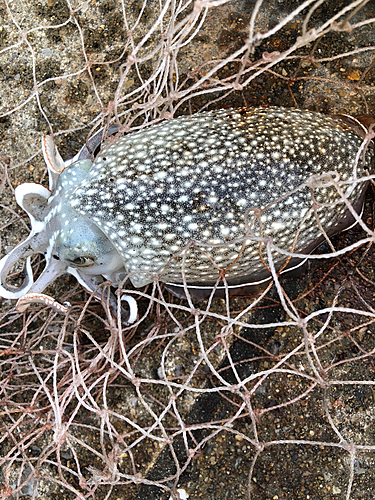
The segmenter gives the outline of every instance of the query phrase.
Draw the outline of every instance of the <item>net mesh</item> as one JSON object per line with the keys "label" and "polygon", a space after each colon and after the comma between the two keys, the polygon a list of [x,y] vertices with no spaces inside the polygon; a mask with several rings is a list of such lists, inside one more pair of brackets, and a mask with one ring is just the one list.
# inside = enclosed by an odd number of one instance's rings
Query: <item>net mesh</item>
{"label": "net mesh", "polygon": [[[141,290],[120,289],[138,300],[139,321],[128,327],[111,314],[107,302],[98,303],[68,276],[61,277],[46,291],[60,301],[72,304],[65,316],[43,305],[32,305],[25,314],[17,312],[12,301],[2,300],[0,347],[0,440],[1,498],[134,499],[258,499],[369,499],[373,497],[375,436],[374,431],[374,294],[375,294],[372,184],[358,225],[325,243],[309,260],[309,268],[301,277],[279,280],[272,265],[272,242],[267,241],[268,262],[275,280],[257,296],[206,300],[200,303],[173,298],[158,281]],[[14,187],[23,182],[47,182],[39,137],[52,133],[64,159],[71,158],[97,129],[116,123],[124,133],[179,115],[223,107],[274,105],[299,107],[325,113],[374,114],[374,37],[375,7],[372,1],[281,0],[277,1],[198,0],[192,1],[131,1],[6,0],[0,3],[0,51],[1,225],[1,250],[3,256],[28,234],[28,223],[14,199]],[[40,273],[44,263],[40,256],[33,261],[34,274]],[[341,185],[332,180],[332,186],[349,203]],[[22,279],[22,264],[11,274],[15,281]],[[371,131],[363,142],[362,151],[372,136]],[[357,182],[373,181],[371,175]]]}

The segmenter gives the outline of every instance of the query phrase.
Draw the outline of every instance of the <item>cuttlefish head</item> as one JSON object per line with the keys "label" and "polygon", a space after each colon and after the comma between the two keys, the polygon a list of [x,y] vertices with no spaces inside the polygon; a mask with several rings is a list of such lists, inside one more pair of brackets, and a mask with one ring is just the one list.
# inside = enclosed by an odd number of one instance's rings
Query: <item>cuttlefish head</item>
{"label": "cuttlefish head", "polygon": [[[0,260],[0,296],[11,299],[18,299],[18,309],[23,312],[31,302],[38,302],[41,296],[47,298],[51,304],[60,305],[49,297],[41,294],[56,278],[65,273],[71,274],[90,292],[94,292],[99,284],[105,280],[119,283],[124,277],[126,272],[121,258],[109,240],[95,224],[75,211],[69,204],[73,192],[85,177],[92,164],[88,149],[84,147],[73,160],[63,161],[51,137],[46,135],[42,140],[42,147],[49,174],[49,189],[37,183],[27,183],[19,185],[15,190],[17,204],[28,214],[31,225],[31,231],[28,237]],[[25,277],[21,285],[16,287],[8,282],[10,271],[22,259],[26,259]],[[36,281],[34,281],[30,258],[36,254],[44,254],[46,263],[44,269]],[[97,292],[95,297],[100,298],[102,292]],[[133,309],[132,319],[135,319]],[[113,296],[112,302],[116,302]]]}

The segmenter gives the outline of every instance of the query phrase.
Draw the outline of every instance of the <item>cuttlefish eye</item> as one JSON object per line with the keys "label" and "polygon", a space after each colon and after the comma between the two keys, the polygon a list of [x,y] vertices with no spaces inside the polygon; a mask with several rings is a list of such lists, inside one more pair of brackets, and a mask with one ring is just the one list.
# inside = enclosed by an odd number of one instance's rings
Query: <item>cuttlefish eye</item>
{"label": "cuttlefish eye", "polygon": [[[62,231],[57,238],[54,256],[54,258],[73,268],[100,268],[107,267],[107,263],[112,260],[112,257],[118,255],[110,241],[94,226],[88,221],[84,219],[81,222],[75,219],[73,224],[74,230],[65,232]],[[120,265],[122,268],[122,260],[119,255],[117,259],[116,269]]]}
{"label": "cuttlefish eye", "polygon": [[[93,266],[96,262],[96,258],[92,256],[78,256],[74,258],[65,258],[65,261],[71,265],[75,267],[88,267]],[[54,253],[53,258],[58,261],[60,260],[60,256]]]}
{"label": "cuttlefish eye", "polygon": [[71,265],[79,267],[90,267],[94,265],[95,263],[95,258],[90,256],[80,256],[71,260],[67,259]]}

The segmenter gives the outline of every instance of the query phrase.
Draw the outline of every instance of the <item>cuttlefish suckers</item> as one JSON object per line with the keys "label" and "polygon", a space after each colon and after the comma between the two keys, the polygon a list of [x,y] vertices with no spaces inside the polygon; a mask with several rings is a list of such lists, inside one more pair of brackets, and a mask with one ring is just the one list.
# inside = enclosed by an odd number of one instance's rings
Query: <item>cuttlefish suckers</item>
{"label": "cuttlefish suckers", "polygon": [[17,201],[34,219],[33,230],[24,249],[21,244],[2,261],[2,294],[11,292],[5,281],[10,265],[21,257],[40,252],[46,253],[46,270],[34,284],[29,271],[27,282],[17,290],[18,297],[27,292],[40,291],[58,275],[67,272],[75,275],[89,290],[103,278],[117,283],[127,275],[134,287],[142,287],[157,278],[177,295],[184,296],[184,282],[194,298],[208,297],[216,283],[219,296],[227,285],[230,292],[240,295],[271,280],[270,258],[277,272],[300,265],[304,258],[290,258],[285,252],[309,254],[325,239],[353,224],[355,219],[348,209],[347,202],[360,214],[367,183],[361,179],[371,172],[374,155],[373,145],[362,147],[367,127],[353,117],[339,115],[331,117],[308,111],[271,107],[213,111],[176,118],[122,137],[99,153],[92,164],[89,159],[80,159],[64,169],[56,151],[47,155],[52,181],[48,192],[39,190],[32,184],[20,186]]}

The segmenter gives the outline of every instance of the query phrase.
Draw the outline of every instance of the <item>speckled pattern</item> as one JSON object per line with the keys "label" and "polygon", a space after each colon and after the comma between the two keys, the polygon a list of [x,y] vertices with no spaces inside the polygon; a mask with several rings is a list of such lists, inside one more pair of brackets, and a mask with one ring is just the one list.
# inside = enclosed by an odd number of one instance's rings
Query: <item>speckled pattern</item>
{"label": "speckled pattern", "polygon": [[[246,243],[242,257],[227,270],[226,277],[234,283],[256,283],[264,269],[259,250],[259,243],[244,236],[271,236],[275,244],[289,251],[299,229],[294,251],[312,250],[322,235],[313,212],[310,189],[306,186],[278,200],[284,195],[307,181],[311,176],[336,171],[344,182],[352,177],[356,154],[363,140],[339,120],[311,112],[281,108],[251,108],[246,110],[220,110],[174,119],[123,137],[97,157],[93,166],[72,196],[71,206],[78,212],[93,221],[107,235],[123,258],[127,272],[146,271],[159,274],[172,255],[183,249],[190,240],[209,244],[200,248],[212,256],[218,267],[225,268],[235,261],[244,239]],[[314,191],[316,202],[333,204],[316,210],[322,226],[330,235],[340,229],[347,209],[334,188],[319,184]],[[206,256],[196,249],[190,249],[185,264],[187,282],[210,283],[217,281],[218,272]],[[173,259],[161,280],[176,283],[181,283],[181,259]],[[358,184],[355,188],[345,187],[349,200],[354,204],[363,192],[364,184]],[[130,278],[135,286],[141,286],[153,280],[150,274],[138,273]],[[359,164],[354,175],[360,177],[371,164],[373,153],[368,149],[365,164]],[[244,214],[250,209],[268,207],[261,216],[261,226],[250,210],[247,225]],[[273,253],[278,268],[286,260],[284,255]]]}

